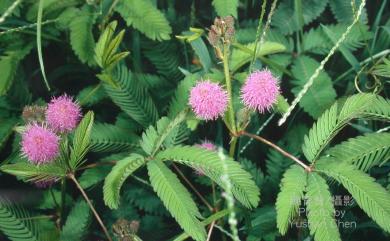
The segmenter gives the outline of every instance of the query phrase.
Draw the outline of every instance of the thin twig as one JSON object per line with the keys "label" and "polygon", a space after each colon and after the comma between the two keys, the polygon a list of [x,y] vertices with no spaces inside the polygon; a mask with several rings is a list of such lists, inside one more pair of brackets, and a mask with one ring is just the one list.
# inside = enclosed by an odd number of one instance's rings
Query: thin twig
{"label": "thin twig", "polygon": [[243,131],[238,134],[242,135],[247,136],[254,139],[259,141],[270,146],[279,152],[283,155],[291,159],[303,167],[306,171],[311,172],[313,168],[307,165],[297,158],[291,154],[287,152],[275,144],[268,140],[264,138],[247,132]]}
{"label": "thin twig", "polygon": [[211,239],[212,232],[214,228],[215,222],[215,220],[211,223],[210,228],[208,234],[207,240],[205,241],[210,241]]}
{"label": "thin twig", "polygon": [[212,213],[214,210],[214,209],[211,205],[203,196],[193,185],[185,176],[177,166],[173,163],[172,165],[176,171],[181,177],[190,187],[201,200],[208,208]]}
{"label": "thin twig", "polygon": [[99,215],[93,206],[93,205],[91,201],[88,197],[87,195],[73,174],[68,174],[68,177],[74,182],[88,204],[93,213],[94,213],[95,217],[100,225],[106,237],[109,241],[113,241],[112,240],[107,229],[104,224]]}

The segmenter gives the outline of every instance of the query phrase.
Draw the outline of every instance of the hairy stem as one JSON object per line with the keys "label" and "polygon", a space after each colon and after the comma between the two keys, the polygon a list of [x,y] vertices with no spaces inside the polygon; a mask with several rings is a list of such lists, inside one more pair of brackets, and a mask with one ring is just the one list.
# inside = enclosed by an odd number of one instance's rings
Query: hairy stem
{"label": "hairy stem", "polygon": [[233,136],[230,143],[229,155],[230,157],[234,157],[235,153],[235,151],[238,139],[237,137]]}
{"label": "hairy stem", "polygon": [[258,43],[260,39],[261,34],[262,24],[266,8],[267,0],[263,0],[262,7],[261,6],[261,11],[259,19],[258,26],[256,34],[255,45],[254,50],[254,54],[252,58],[252,60],[249,67],[249,73],[252,71],[254,63],[256,59],[256,56],[258,48]]}
{"label": "hairy stem", "polygon": [[[232,85],[230,76],[229,63],[228,58],[229,60],[229,46],[226,44],[224,44],[223,51],[224,51],[223,58],[224,70],[226,85],[227,90],[228,94],[228,102],[229,100],[228,109],[228,117],[229,121],[228,125],[230,125],[229,129],[230,129],[231,132],[236,133],[237,132],[237,128],[235,118],[232,95]],[[237,139],[233,135],[230,145],[229,155],[233,158],[235,151],[235,147],[237,143]]]}
{"label": "hairy stem", "polygon": [[232,85],[230,76],[229,63],[229,46],[226,44],[224,44],[223,51],[224,51],[223,56],[224,71],[226,86],[228,94],[229,103],[228,108],[228,112],[229,118],[230,124],[229,122],[230,127],[234,134],[236,131],[236,127],[233,104],[232,95]]}
{"label": "hairy stem", "polygon": [[325,65],[334,54],[339,47],[346,38],[347,36],[351,31],[353,26],[358,22],[363,11],[364,7],[366,3],[366,0],[362,0],[357,13],[352,23],[348,26],[346,30],[338,40],[336,43],[329,52],[327,56],[322,60],[320,64],[314,72],[293,101],[288,109],[279,121],[278,124],[280,126],[285,122],[292,112],[293,110],[307,92],[309,89],[313,84],[315,79],[319,76],[320,72],[324,69]]}
{"label": "hairy stem", "polygon": [[247,136],[263,143],[270,146],[279,152],[283,155],[291,159],[301,166],[308,172],[312,172],[312,167],[311,167],[307,165],[297,158],[270,141],[264,138],[247,132],[243,131],[238,134],[242,135]]}
{"label": "hairy stem", "polygon": [[109,241],[113,241],[112,240],[107,229],[101,219],[99,215],[93,206],[92,202],[91,201],[73,174],[68,174],[68,177],[74,182],[88,204],[94,215],[101,227],[106,237]]}

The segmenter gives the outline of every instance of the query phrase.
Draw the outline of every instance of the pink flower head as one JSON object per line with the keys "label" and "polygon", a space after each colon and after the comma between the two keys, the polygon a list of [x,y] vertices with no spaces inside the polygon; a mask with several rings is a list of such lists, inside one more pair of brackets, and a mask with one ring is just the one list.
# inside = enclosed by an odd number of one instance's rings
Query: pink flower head
{"label": "pink flower head", "polygon": [[[197,144],[194,146],[198,147],[211,151],[215,151],[217,150],[217,146],[212,142],[206,139],[202,141],[201,144]],[[195,170],[195,174],[199,176],[204,176],[205,174],[203,169],[199,167],[196,167]]]}
{"label": "pink flower head", "polygon": [[46,180],[38,181],[34,182],[35,186],[38,188],[44,189],[47,188],[51,187],[54,183],[55,185],[56,180],[54,179],[49,179],[51,180]]}
{"label": "pink flower head", "polygon": [[277,79],[275,78],[269,70],[266,69],[261,71],[256,71],[250,74],[247,78],[246,82],[241,90],[241,97],[244,103],[247,107],[253,109],[257,109],[262,114],[265,110],[269,110],[276,101],[279,93],[279,88]]}
{"label": "pink flower head", "polygon": [[46,120],[50,127],[52,127],[55,131],[62,132],[68,132],[73,130],[77,125],[81,117],[81,111],[80,107],[77,103],[73,101],[72,97],[65,95],[55,98],[54,97],[48,105],[46,112]]}
{"label": "pink flower head", "polygon": [[34,164],[43,164],[48,163],[54,160],[58,156],[59,152],[59,137],[54,133],[50,130],[45,127],[35,124],[30,125],[26,127],[28,128],[22,134],[21,148],[23,155],[27,157],[30,162]]}
{"label": "pink flower head", "polygon": [[228,94],[219,84],[208,81],[197,82],[196,86],[192,88],[190,93],[189,104],[191,105],[192,109],[198,118],[206,120],[214,120],[223,115],[227,107],[228,101]]}
{"label": "pink flower head", "polygon": [[204,140],[204,142],[203,140],[201,144],[194,145],[198,147],[199,147],[212,151],[216,151],[217,149],[216,145],[210,141],[208,140]]}

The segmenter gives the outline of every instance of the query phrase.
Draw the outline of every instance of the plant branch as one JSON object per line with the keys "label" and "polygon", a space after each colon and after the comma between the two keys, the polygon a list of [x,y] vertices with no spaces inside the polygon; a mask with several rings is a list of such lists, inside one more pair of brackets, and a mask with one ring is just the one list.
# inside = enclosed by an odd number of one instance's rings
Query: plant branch
{"label": "plant branch", "polygon": [[264,138],[257,135],[252,134],[245,131],[242,131],[238,134],[241,135],[247,136],[263,143],[270,146],[279,152],[283,155],[291,159],[301,166],[308,172],[312,172],[313,170],[313,168],[307,165],[297,158],[270,141]]}
{"label": "plant branch", "polygon": [[225,81],[228,94],[229,103],[228,110],[229,119],[230,123],[229,122],[230,127],[234,134],[236,131],[236,126],[234,112],[232,94],[232,87],[230,74],[229,65],[229,60],[228,62],[229,56],[229,46],[226,44],[224,44],[223,49],[223,59],[224,69]]}
{"label": "plant branch", "polygon": [[211,239],[212,232],[215,224],[215,220],[211,223],[210,228],[208,234],[207,240],[205,241],[210,241]]}
{"label": "plant branch", "polygon": [[[223,58],[224,70],[226,86],[228,94],[228,122],[227,120],[228,129],[232,131],[231,132],[235,133],[237,132],[237,128],[235,118],[235,114],[233,105],[232,90],[232,86],[229,67],[229,45],[224,43],[223,48]],[[236,144],[237,144],[237,139],[234,135],[231,140],[229,154],[232,158],[234,156]]]}
{"label": "plant branch", "polygon": [[214,209],[211,205],[203,196],[193,185],[185,176],[177,166],[173,163],[172,165],[176,171],[182,178],[190,187],[201,200],[208,208],[212,213],[214,210]]}
{"label": "plant branch", "polygon": [[74,182],[88,204],[93,213],[94,213],[95,217],[100,225],[105,235],[109,241],[113,241],[112,240],[107,229],[101,219],[99,215],[93,206],[92,202],[91,201],[81,186],[78,182],[74,175],[71,173],[72,174],[68,174],[68,177]]}

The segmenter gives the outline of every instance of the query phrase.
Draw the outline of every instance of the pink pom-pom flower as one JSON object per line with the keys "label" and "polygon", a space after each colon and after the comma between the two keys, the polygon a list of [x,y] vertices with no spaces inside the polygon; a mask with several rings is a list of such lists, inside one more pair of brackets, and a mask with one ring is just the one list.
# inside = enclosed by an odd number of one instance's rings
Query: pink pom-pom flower
{"label": "pink pom-pom flower", "polygon": [[216,145],[210,141],[209,140],[205,140],[203,141],[199,144],[194,145],[198,147],[199,147],[212,151],[216,151],[217,149]]}
{"label": "pink pom-pom flower", "polygon": [[276,101],[279,93],[279,89],[278,80],[274,77],[270,71],[266,69],[261,71],[256,71],[252,73],[248,76],[244,85],[241,90],[241,98],[246,107],[257,110],[261,113],[267,110],[269,110]]}
{"label": "pink pom-pom flower", "polygon": [[81,116],[81,108],[77,103],[73,101],[72,97],[65,95],[55,98],[54,97],[48,105],[46,112],[46,120],[49,126],[58,132],[69,132],[73,130],[77,125],[80,120]]}
{"label": "pink pom-pom flower", "polygon": [[196,84],[191,90],[189,99],[189,103],[197,117],[201,119],[208,120],[214,120],[223,115],[227,108],[228,100],[228,95],[226,91],[218,84],[210,81],[201,81]]}
{"label": "pink pom-pom flower", "polygon": [[31,163],[36,164],[44,164],[52,162],[59,154],[59,142],[60,138],[53,132],[45,127],[37,124],[30,124],[27,128],[22,135],[21,147],[22,153]]}

